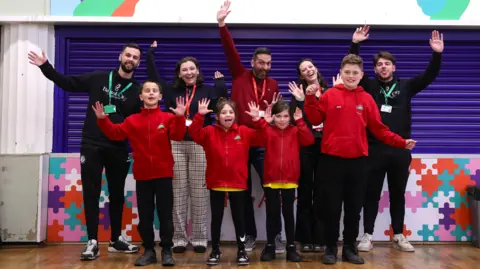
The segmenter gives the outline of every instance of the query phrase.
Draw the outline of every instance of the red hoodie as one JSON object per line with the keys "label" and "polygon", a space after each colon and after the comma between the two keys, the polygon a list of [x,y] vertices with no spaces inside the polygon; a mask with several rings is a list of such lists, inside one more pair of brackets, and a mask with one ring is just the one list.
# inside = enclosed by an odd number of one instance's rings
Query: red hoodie
{"label": "red hoodie", "polygon": [[326,91],[317,102],[314,95],[307,95],[305,102],[304,109],[308,119],[313,125],[318,125],[323,122],[324,127],[321,150],[323,153],[345,158],[355,158],[363,156],[368,156],[368,145],[366,131],[366,127],[382,142],[393,147],[400,148],[405,148],[406,144],[406,140],[389,130],[381,121],[379,110],[373,98],[360,86],[353,90],[346,89],[342,83]]}
{"label": "red hoodie", "polygon": [[298,184],[300,173],[300,146],[308,146],[314,144],[315,140],[312,132],[302,119],[296,120],[296,126],[291,125],[282,130],[273,125],[269,125],[265,120],[262,119],[253,123],[256,129],[262,130],[262,147],[265,146],[264,173],[264,184],[277,183],[293,183]]}
{"label": "red hoodie", "polygon": [[249,150],[250,146],[260,146],[260,131],[256,131],[245,126],[240,126],[235,124],[227,130],[218,124],[214,126],[207,126],[203,128],[204,120],[204,116],[197,113],[188,129],[189,134],[195,142],[204,148],[207,162],[206,173],[206,183],[208,189],[225,188],[247,189]]}
{"label": "red hoodie", "polygon": [[[247,70],[241,62],[240,56],[237,51],[233,40],[226,26],[224,26],[219,28],[222,45],[227,59],[227,63],[232,76],[231,100],[235,101],[237,108],[236,114],[238,124],[253,127],[253,123],[251,117],[245,114],[244,112],[249,110],[248,105],[249,102],[257,102],[261,110],[265,111],[266,107],[264,100],[271,104],[274,93],[278,93],[278,82],[272,78],[267,77],[263,80],[255,79],[251,70]],[[253,81],[255,81],[257,92],[258,101],[256,99]],[[262,96],[263,88],[265,88],[263,99]]]}
{"label": "red hoodie", "polygon": [[133,175],[136,180],[149,180],[159,178],[172,178],[174,162],[170,140],[182,141],[186,131],[185,117],[181,116],[176,116],[170,113],[162,112],[160,108],[152,109],[141,108],[141,113],[130,115],[120,124],[113,124],[107,116],[105,119],[98,119],[97,124],[105,135],[112,140],[124,140],[128,138],[132,147],[134,163],[133,164]]}

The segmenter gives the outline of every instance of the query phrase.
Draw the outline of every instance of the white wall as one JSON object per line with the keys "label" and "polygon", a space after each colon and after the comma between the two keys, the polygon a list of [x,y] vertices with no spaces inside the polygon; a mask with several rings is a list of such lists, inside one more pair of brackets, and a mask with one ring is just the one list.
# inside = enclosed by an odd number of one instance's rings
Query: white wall
{"label": "white wall", "polygon": [[44,16],[50,14],[50,0],[0,0],[0,15],[5,16],[12,16],[31,15]]}

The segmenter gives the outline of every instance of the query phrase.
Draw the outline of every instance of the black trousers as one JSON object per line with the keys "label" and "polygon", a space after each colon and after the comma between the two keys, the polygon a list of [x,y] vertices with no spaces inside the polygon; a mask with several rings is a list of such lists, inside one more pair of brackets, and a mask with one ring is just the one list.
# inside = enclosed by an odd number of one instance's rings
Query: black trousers
{"label": "black trousers", "polygon": [[342,202],[344,206],[344,224],[343,239],[344,245],[354,245],[358,236],[359,229],[360,213],[362,208],[367,180],[367,157],[362,157],[353,159],[349,159],[328,155],[323,155],[324,169],[324,189],[323,196],[324,206],[320,207],[322,218],[325,222],[325,229],[326,244],[329,248],[337,246],[339,234],[339,223],[342,211]]}
{"label": "black trousers", "polygon": [[99,200],[101,192],[102,178],[102,172],[104,168],[108,185],[109,199],[109,214],[111,226],[111,241],[116,241],[121,234],[122,224],[122,218],[124,202],[124,190],[126,178],[129,170],[130,164],[127,150],[102,147],[88,146],[82,146],[80,150],[81,156],[81,175],[83,194],[85,216],[87,229],[88,239],[98,239],[99,211]]}
{"label": "black trousers", "polygon": [[296,240],[302,244],[310,244],[325,245],[324,228],[324,224],[315,208],[323,206],[323,202],[321,198],[321,193],[323,189],[321,185],[321,181],[324,176],[320,160],[321,156],[320,147],[321,139],[316,139],[315,144],[307,147],[302,147],[300,152],[301,170],[299,181],[297,197],[296,230]]}
{"label": "black trousers", "polygon": [[266,201],[266,214],[267,212],[266,220],[267,240],[267,244],[275,244],[275,238],[278,233],[278,223],[281,223],[281,214],[283,215],[287,240],[287,245],[293,245],[295,240],[295,222],[293,208],[294,210],[295,193],[297,189],[274,189],[267,187],[264,190]]}
{"label": "black trousers", "polygon": [[136,191],[139,220],[138,231],[142,239],[144,248],[149,249],[153,249],[155,244],[154,241],[154,210],[156,208],[160,224],[160,246],[163,248],[170,248],[174,245],[172,241],[173,235],[173,195],[172,178],[158,178],[160,179],[144,180],[136,180]]}
{"label": "black trousers", "polygon": [[239,249],[244,249],[245,239],[245,223],[243,218],[244,214],[244,200],[245,196],[244,191],[232,192],[226,192],[220,191],[210,190],[211,223],[212,248],[219,248],[222,222],[224,214],[224,206],[225,196],[227,193],[229,198],[230,204],[231,214],[234,225],[236,236],[237,244]]}
{"label": "black trousers", "polygon": [[407,183],[409,176],[409,167],[412,159],[410,151],[405,149],[384,148],[380,149],[370,150],[368,161],[369,171],[365,202],[364,203],[364,229],[365,233],[373,234],[375,221],[378,213],[378,209],[385,177],[386,174],[387,176],[390,204],[390,212],[393,230],[394,234],[399,234],[403,233],[403,229],[405,212],[405,194]]}

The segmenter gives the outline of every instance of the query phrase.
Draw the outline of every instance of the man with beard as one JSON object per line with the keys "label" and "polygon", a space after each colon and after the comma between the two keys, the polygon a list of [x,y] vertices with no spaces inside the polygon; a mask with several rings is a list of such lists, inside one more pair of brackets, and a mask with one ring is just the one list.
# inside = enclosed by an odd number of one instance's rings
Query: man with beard
{"label": "man with beard", "polygon": [[[369,176],[363,210],[364,218],[364,234],[358,246],[358,251],[369,251],[373,248],[372,236],[385,176],[387,175],[390,203],[390,210],[393,232],[393,246],[399,250],[413,252],[414,248],[405,237],[403,233],[405,210],[405,192],[409,175],[409,167],[412,159],[410,151],[403,149],[395,149],[380,142],[369,133]],[[406,79],[401,79],[395,76],[396,62],[394,56],[388,52],[381,52],[374,56],[373,62],[376,78],[369,78],[365,75],[359,85],[372,95],[380,111],[383,123],[395,133],[406,139],[411,138],[411,99],[421,91],[429,86],[436,78],[440,71],[442,54],[444,48],[443,35],[437,31],[433,31],[429,42],[433,52],[429,65],[424,72],[412,78]],[[357,29],[353,35],[350,53],[359,55],[359,43],[369,38],[369,27],[365,26]]]}
{"label": "man with beard", "polygon": [[111,240],[108,248],[109,252],[133,253],[138,252],[139,247],[132,245],[121,235],[122,225],[122,217],[124,202],[124,187],[130,164],[126,139],[122,141],[113,141],[104,136],[97,124],[95,114],[92,107],[97,101],[103,104],[105,113],[109,115],[109,119],[114,123],[121,123],[129,115],[139,112],[141,104],[139,97],[140,84],[133,78],[134,70],[139,66],[141,51],[139,46],[135,44],[126,44],[118,58],[120,66],[117,70],[103,71],[97,71],[75,76],[66,76],[58,72],[48,61],[44,52],[40,55],[32,51],[28,55],[31,64],[38,66],[45,77],[52,81],[59,87],[69,92],[85,92],[89,94],[89,101],[82,133],[81,150],[80,148],[81,175],[88,241],[87,245],[81,255],[81,260],[94,260],[100,255],[98,244],[99,203],[102,181],[102,172],[104,167],[108,183],[109,199],[109,211],[111,227]]}
{"label": "man with beard", "polygon": [[[278,82],[274,79],[267,76],[271,68],[271,51],[267,48],[257,48],[254,53],[251,62],[252,70],[246,69],[241,62],[240,56],[236,48],[232,38],[225,24],[225,20],[230,11],[229,9],[231,2],[226,0],[217,13],[217,17],[222,45],[227,59],[227,63],[232,76],[231,100],[235,102],[237,106],[237,118],[238,124],[253,127],[252,119],[244,111],[249,111],[248,102],[256,102],[260,107],[260,116],[263,117],[266,109],[270,103],[271,106],[277,100]],[[264,148],[250,147],[249,159],[248,189],[245,193],[245,216],[246,238],[245,247],[246,251],[252,251],[255,247],[255,242],[257,235],[254,213],[254,209],[252,197],[252,183],[250,167],[253,165],[259,176],[263,184]],[[281,227],[281,223],[279,223],[276,243],[277,253],[285,252],[280,238]]]}

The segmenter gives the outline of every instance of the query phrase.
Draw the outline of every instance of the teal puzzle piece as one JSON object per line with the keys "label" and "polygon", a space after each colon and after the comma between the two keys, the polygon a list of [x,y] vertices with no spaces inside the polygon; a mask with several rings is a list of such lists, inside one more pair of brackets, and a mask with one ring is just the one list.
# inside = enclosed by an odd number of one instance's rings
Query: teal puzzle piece
{"label": "teal puzzle piece", "polygon": [[70,226],[70,230],[74,230],[76,225],[82,225],[81,220],[80,218],[76,218],[78,217],[76,216],[82,212],[81,205],[78,208],[77,203],[73,202],[69,208],[65,208],[64,212],[70,216],[71,217],[64,221],[65,226]]}
{"label": "teal puzzle piece", "polygon": [[464,170],[466,175],[469,175],[470,173],[470,169],[466,168],[466,164],[467,166],[470,162],[470,159],[464,158],[457,158],[459,159],[454,159],[454,163],[458,165],[458,168],[454,170],[454,174],[460,174],[460,171],[463,170]]}
{"label": "teal puzzle piece", "polygon": [[464,203],[468,209],[469,205],[467,202],[467,196],[461,196],[460,192],[454,192],[454,196],[450,198],[450,202],[454,203],[455,204],[455,208],[460,208],[462,203]]}
{"label": "teal puzzle piece", "polygon": [[439,191],[443,191],[443,192],[447,193],[451,191],[454,191],[454,186],[449,183],[454,180],[454,176],[453,174],[449,174],[447,170],[444,170],[442,174],[440,175],[438,175],[438,179],[442,181],[444,183],[439,187]]}
{"label": "teal puzzle piece", "polygon": [[63,168],[62,169],[61,164],[66,162],[66,158],[64,157],[51,157],[49,161],[49,174],[53,174],[56,180],[60,178],[60,175],[64,175],[66,172],[65,168]]}
{"label": "teal puzzle piece", "polygon": [[433,229],[429,229],[428,225],[424,225],[426,224],[422,225],[422,230],[419,230],[417,233],[418,235],[423,237],[423,241],[439,241],[439,236],[435,235],[435,230],[436,232],[439,228],[439,224],[435,224]]}
{"label": "teal puzzle piece", "polygon": [[451,231],[451,235],[455,236],[457,241],[471,241],[472,239],[472,234],[471,225],[467,225],[467,229],[465,230],[462,229],[461,225],[454,225],[456,226],[455,229]]}
{"label": "teal puzzle piece", "polygon": [[438,202],[433,199],[437,197],[438,197],[438,192],[433,192],[432,196],[429,196],[427,192],[422,192],[422,196],[427,198],[427,200],[426,202],[422,202],[422,207],[425,208],[429,208],[429,203],[431,203],[434,209],[439,207]]}

